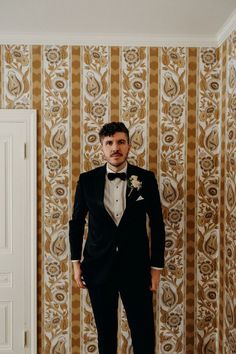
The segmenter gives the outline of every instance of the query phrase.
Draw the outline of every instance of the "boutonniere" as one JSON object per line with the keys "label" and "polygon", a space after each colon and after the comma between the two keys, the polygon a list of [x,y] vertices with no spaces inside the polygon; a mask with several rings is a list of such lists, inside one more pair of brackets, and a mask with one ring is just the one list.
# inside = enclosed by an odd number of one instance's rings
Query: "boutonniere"
{"label": "boutonniere", "polygon": [[129,197],[133,190],[136,189],[138,191],[142,186],[142,182],[138,180],[138,176],[134,175],[132,175],[128,180],[128,186],[130,189],[130,193],[129,191],[128,197]]}

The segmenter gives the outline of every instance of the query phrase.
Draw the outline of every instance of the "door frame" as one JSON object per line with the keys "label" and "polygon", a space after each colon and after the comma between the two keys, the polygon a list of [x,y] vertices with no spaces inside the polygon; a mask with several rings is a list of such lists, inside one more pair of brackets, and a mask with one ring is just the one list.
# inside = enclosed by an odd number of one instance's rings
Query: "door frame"
{"label": "door frame", "polygon": [[26,203],[25,237],[28,243],[29,241],[30,256],[29,254],[30,262],[30,272],[27,274],[30,290],[27,294],[27,299],[30,303],[30,315],[28,316],[28,327],[30,331],[30,337],[26,332],[25,337],[27,344],[26,349],[29,350],[31,354],[37,354],[37,111],[32,109],[0,109],[0,122],[7,123],[24,123],[26,135],[26,146],[25,150],[26,170],[26,186],[27,186],[25,199]]}

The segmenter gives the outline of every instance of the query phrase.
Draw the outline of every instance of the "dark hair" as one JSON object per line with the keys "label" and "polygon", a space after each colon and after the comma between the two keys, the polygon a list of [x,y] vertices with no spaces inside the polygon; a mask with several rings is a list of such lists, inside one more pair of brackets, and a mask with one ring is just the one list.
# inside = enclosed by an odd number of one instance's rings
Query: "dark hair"
{"label": "dark hair", "polygon": [[120,122],[112,122],[104,125],[99,132],[99,137],[101,142],[103,138],[108,136],[112,136],[117,132],[122,132],[126,134],[128,142],[129,144],[129,132],[127,128],[124,123]]}

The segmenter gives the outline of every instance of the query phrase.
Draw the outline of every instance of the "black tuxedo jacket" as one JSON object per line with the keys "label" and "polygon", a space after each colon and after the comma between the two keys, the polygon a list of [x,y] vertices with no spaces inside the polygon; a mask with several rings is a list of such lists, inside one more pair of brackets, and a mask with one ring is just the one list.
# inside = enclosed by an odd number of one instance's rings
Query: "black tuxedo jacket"
{"label": "black tuxedo jacket", "polygon": [[[73,215],[69,225],[69,235],[72,260],[80,260],[81,256],[85,223],[88,212],[88,233],[83,253],[83,260],[81,266],[84,278],[87,284],[101,284],[106,281],[112,276],[114,268],[117,264],[117,257],[119,257],[119,271],[123,276],[128,278],[136,276],[139,280],[150,275],[150,266],[163,268],[164,264],[164,256],[165,234],[158,188],[156,179],[153,173],[133,165],[128,164],[127,173],[128,180],[133,175],[138,177],[138,179],[142,184],[139,190],[133,188],[133,191],[127,184],[126,201],[126,208],[118,226],[115,223],[105,208],[104,203],[104,191],[105,183],[106,165],[81,174],[77,186],[75,197]],[[150,235],[150,245],[147,233],[147,227],[146,216],[149,215]]]}

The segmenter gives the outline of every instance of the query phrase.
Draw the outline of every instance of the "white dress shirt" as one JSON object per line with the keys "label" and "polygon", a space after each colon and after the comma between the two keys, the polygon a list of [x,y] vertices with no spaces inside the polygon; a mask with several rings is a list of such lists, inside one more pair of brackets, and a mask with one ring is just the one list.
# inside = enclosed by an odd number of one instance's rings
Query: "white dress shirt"
{"label": "white dress shirt", "polygon": [[[117,225],[118,225],[121,219],[123,214],[126,207],[126,195],[127,183],[127,179],[124,181],[119,178],[115,178],[114,180],[109,180],[107,174],[110,173],[115,173],[107,166],[107,171],[105,183],[104,198],[104,205],[109,214]],[[127,163],[126,165],[123,169],[118,172],[120,173],[127,173]]]}

